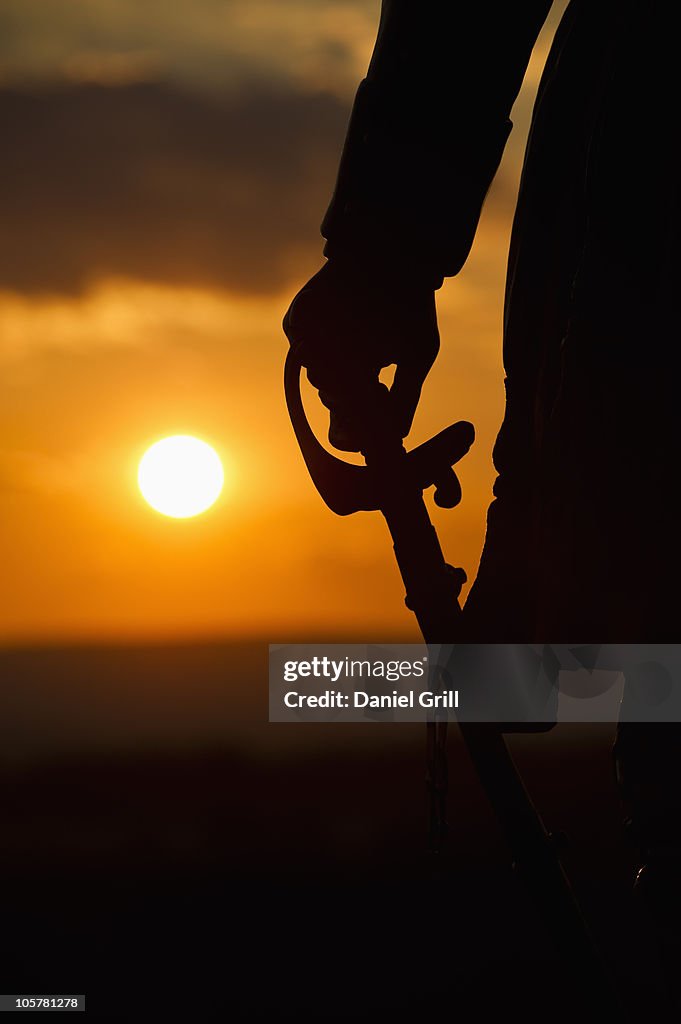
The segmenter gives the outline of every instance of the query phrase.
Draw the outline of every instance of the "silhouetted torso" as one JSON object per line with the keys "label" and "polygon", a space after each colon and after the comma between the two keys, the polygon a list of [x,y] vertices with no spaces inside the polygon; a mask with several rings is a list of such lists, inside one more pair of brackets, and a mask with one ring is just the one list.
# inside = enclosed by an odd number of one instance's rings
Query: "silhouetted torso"
{"label": "silhouetted torso", "polygon": [[639,641],[673,635],[676,626],[675,587],[680,563],[674,495],[678,438],[676,349],[679,212],[679,151],[674,128],[679,92],[667,4],[572,4],[556,37],[539,91],[514,228],[507,286],[504,355],[507,377],[507,413],[494,453],[500,474],[481,571],[469,609],[472,628],[494,621],[520,635],[533,628],[533,637],[578,635]]}

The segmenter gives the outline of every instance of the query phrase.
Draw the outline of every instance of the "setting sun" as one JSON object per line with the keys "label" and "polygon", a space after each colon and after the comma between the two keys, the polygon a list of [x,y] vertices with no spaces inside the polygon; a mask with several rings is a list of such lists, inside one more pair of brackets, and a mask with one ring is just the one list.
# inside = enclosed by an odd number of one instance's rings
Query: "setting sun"
{"label": "setting sun", "polygon": [[205,442],[189,435],[176,435],[159,440],[147,450],[139,463],[138,482],[141,493],[150,506],[164,515],[175,518],[189,518],[204,512],[213,505],[221,492],[224,481],[224,473],[220,458],[212,447]]}

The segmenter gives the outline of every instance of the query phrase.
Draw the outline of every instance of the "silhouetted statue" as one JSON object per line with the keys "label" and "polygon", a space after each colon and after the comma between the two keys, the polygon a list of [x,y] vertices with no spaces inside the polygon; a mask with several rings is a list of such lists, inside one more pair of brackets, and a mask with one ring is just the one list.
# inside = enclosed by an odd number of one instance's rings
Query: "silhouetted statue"
{"label": "silhouetted statue", "polygon": [[[513,228],[507,276],[504,328],[507,409],[493,455],[498,474],[480,569],[464,610],[468,641],[583,639],[634,643],[673,637],[678,622],[679,530],[675,492],[679,425],[677,376],[679,237],[678,53],[669,3],[622,0],[571,0],[557,32],[539,85]],[[368,73],[357,94],[332,202],[322,224],[328,262],[294,299],[284,326],[331,414],[330,440],[340,449],[357,450],[362,444],[353,410],[376,391],[379,368],[398,364],[390,413],[406,437],[423,381],[439,349],[434,294],[445,277],[458,274],[472,245],[483,200],[497,169],[511,126],[509,116],[537,36],[552,4],[546,0],[508,3],[384,0],[378,37]],[[681,737],[678,726],[628,726],[620,731],[617,756],[642,846],[650,859],[681,850],[681,779],[674,747]]]}

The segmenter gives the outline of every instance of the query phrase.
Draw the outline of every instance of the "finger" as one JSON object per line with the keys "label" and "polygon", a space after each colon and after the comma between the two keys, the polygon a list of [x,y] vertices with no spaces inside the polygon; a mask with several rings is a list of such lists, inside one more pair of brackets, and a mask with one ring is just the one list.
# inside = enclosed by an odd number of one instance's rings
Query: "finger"
{"label": "finger", "polygon": [[361,435],[349,421],[332,410],[330,414],[330,422],[328,434],[329,441],[332,446],[338,450],[346,452],[360,452],[362,449],[362,439]]}
{"label": "finger", "polygon": [[332,445],[342,451],[361,451],[375,436],[378,424],[385,420],[387,388],[378,381],[378,372],[374,369],[366,376],[335,382],[330,389],[322,389],[319,393],[320,400],[330,411],[329,441]]}
{"label": "finger", "polygon": [[315,321],[309,298],[304,289],[295,296],[283,318],[282,327],[292,349],[302,365],[307,366],[314,351],[315,331],[313,325]]}
{"label": "finger", "polygon": [[296,344],[296,330],[294,326],[294,308],[298,299],[298,295],[296,295],[290,304],[284,315],[282,322],[282,328],[292,347]]}

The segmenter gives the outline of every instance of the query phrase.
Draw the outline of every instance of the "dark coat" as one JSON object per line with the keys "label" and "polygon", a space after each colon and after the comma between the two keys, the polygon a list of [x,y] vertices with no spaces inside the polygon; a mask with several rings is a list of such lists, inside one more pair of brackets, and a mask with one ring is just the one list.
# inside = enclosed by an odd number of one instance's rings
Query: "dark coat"
{"label": "dark coat", "polygon": [[[679,259],[679,69],[670,3],[616,0],[572,0],[557,32],[538,91],[514,223],[508,269],[504,332],[507,408],[494,453],[498,477],[479,574],[465,608],[471,641],[586,639],[601,642],[639,642],[674,638],[679,557],[676,488],[678,433],[676,349],[678,338],[676,306]],[[387,3],[369,76],[358,95],[334,198],[323,226],[329,255],[368,254],[439,282],[460,269],[471,246],[484,196],[497,167],[510,126],[508,118],[534,42],[549,9],[549,2],[477,4],[449,2]]]}

